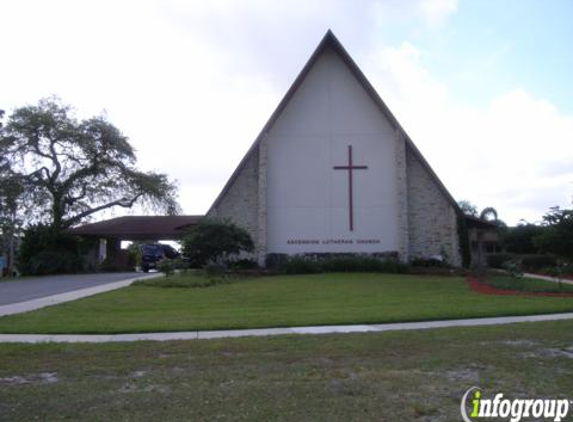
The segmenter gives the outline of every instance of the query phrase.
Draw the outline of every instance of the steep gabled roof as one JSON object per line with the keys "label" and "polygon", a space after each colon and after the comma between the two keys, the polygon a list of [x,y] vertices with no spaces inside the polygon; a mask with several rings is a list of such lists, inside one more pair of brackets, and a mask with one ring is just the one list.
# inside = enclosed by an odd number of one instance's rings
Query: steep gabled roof
{"label": "steep gabled roof", "polygon": [[394,128],[404,136],[407,145],[429,174],[439,188],[450,202],[459,215],[462,215],[457,203],[433,170],[409,136],[389,109],[354,61],[330,29],[329,29],[277,107],[235,170],[210,208],[208,213],[217,207],[238,176],[241,171],[257,148],[262,139],[270,130],[322,53],[328,48],[332,48],[349,68],[353,74]]}

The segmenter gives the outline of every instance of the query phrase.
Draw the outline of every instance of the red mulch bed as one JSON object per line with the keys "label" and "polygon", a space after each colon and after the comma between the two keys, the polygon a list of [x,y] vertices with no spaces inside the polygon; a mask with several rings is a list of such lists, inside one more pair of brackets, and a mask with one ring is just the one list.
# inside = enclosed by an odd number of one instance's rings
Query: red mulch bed
{"label": "red mulch bed", "polygon": [[563,297],[573,297],[573,292],[554,292],[556,293],[548,292],[528,292],[511,290],[501,289],[491,286],[481,281],[474,277],[467,277],[466,280],[472,291],[483,294],[492,295],[508,295],[531,296]]}

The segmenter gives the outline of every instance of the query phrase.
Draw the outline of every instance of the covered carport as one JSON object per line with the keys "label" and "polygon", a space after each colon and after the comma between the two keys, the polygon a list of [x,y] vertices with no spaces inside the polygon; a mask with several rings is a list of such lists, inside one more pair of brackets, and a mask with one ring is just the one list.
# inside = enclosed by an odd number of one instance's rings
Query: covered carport
{"label": "covered carport", "polygon": [[68,233],[75,235],[99,239],[99,246],[95,255],[98,263],[103,262],[106,258],[119,268],[124,267],[126,258],[122,252],[121,247],[121,241],[143,241],[156,242],[160,240],[167,241],[178,241],[182,239],[187,229],[196,224],[204,216],[192,215],[176,215],[172,216],[126,216],[118,217],[69,229]]}

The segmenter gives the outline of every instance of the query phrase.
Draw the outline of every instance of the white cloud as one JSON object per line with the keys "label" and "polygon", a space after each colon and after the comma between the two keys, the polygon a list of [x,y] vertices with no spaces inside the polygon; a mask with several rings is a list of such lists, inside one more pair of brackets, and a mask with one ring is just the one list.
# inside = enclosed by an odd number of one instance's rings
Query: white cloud
{"label": "white cloud", "polygon": [[418,12],[422,21],[431,27],[438,27],[444,24],[451,15],[457,12],[458,6],[458,0],[420,0],[418,7]]}
{"label": "white cloud", "polygon": [[455,102],[449,94],[446,84],[432,77],[422,65],[420,52],[411,43],[404,43],[398,48],[385,47],[370,58],[367,74],[375,76],[372,81],[381,95],[455,197],[459,199],[469,199],[481,207],[492,206],[497,207],[501,217],[514,224],[521,219],[536,221],[553,205],[570,206],[573,192],[573,116],[564,115],[547,100],[535,98],[524,90],[516,90],[495,96],[485,109],[465,106]]}

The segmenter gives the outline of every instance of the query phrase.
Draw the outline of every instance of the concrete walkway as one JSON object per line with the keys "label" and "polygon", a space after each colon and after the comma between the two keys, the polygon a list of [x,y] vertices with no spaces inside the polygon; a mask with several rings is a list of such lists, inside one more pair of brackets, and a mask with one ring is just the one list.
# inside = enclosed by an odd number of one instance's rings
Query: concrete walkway
{"label": "concrete walkway", "polygon": [[[87,288],[75,290],[25,301],[17,303],[13,303],[0,306],[0,316],[4,316],[26,312],[57,304],[71,301],[82,298],[128,286],[134,281],[149,278],[161,277],[163,273],[154,273],[150,274],[140,274],[136,276],[130,274],[122,280],[113,282],[106,282],[106,284],[102,284]],[[10,283],[19,283],[17,282],[7,282]]]}
{"label": "concrete walkway", "polygon": [[[552,282],[557,283],[560,281],[555,277],[540,275],[538,274],[524,273],[524,277],[538,279]],[[562,284],[568,284],[573,285],[573,281],[571,280],[565,279],[561,279]]]}
{"label": "concrete walkway", "polygon": [[145,274],[132,271],[130,272],[95,273],[57,275],[33,276],[29,276],[13,279],[0,279],[0,306],[23,302],[68,292],[85,289],[97,286],[121,281],[139,276]]}
{"label": "concrete walkway", "polygon": [[483,318],[437,321],[364,325],[320,326],[233,330],[153,333],[120,334],[108,335],[51,335],[29,334],[0,334],[0,343],[74,343],[81,342],[92,343],[115,342],[151,341],[190,340],[200,340],[259,336],[268,336],[294,334],[308,334],[312,335],[323,334],[376,332],[420,330],[455,327],[467,327],[497,325],[530,322],[552,321],[573,319],[573,313],[562,313],[558,314],[527,316]]}

